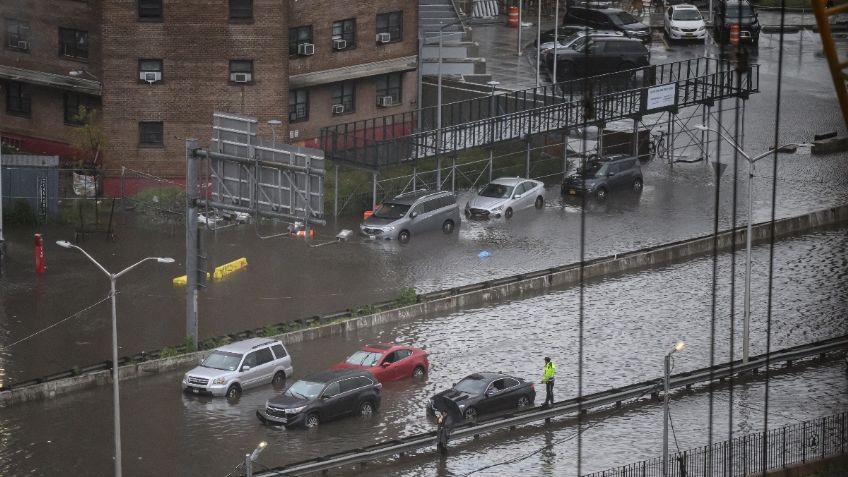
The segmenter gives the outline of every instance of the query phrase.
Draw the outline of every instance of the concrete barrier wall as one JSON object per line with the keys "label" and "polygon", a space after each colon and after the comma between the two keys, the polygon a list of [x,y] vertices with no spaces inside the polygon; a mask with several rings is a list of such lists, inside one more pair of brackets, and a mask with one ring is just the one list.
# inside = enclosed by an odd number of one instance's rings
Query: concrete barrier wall
{"label": "concrete barrier wall", "polygon": [[[550,290],[578,284],[581,276],[581,264],[577,263],[421,295],[418,303],[319,326],[290,332],[274,337],[288,344],[313,340],[389,323],[490,305],[527,296],[541,294]],[[722,233],[595,259],[582,263],[582,276],[586,280],[665,265],[713,253],[714,249],[727,252],[735,241],[737,250],[744,250],[746,238],[745,227]],[[0,392],[0,407],[28,401],[52,398],[62,394],[111,383],[111,371],[105,370]],[[848,205],[821,210],[800,216],[778,220],[773,225],[775,238],[800,234],[848,222]],[[201,351],[167,358],[159,359],[119,367],[120,380],[133,379],[147,375],[188,368],[199,361],[206,352]],[[752,226],[752,242],[757,243],[769,241],[773,224],[767,222]]]}

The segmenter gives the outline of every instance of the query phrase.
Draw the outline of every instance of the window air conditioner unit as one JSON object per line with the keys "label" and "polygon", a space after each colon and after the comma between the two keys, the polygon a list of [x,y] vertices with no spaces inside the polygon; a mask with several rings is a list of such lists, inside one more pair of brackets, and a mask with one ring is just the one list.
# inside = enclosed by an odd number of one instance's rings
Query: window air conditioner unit
{"label": "window air conditioner unit", "polygon": [[162,77],[162,72],[140,72],[140,80],[151,84],[157,82],[161,81]]}
{"label": "window air conditioner unit", "polygon": [[376,42],[379,43],[389,43],[391,40],[391,35],[388,33],[377,33],[376,36]]}
{"label": "window air conditioner unit", "polygon": [[238,83],[247,83],[251,81],[252,75],[249,73],[231,73],[230,77],[231,81]]}
{"label": "window air conditioner unit", "polygon": [[343,104],[336,104],[332,105],[332,113],[335,114],[339,114],[343,113],[345,108]]}
{"label": "window air conditioner unit", "polygon": [[315,49],[315,45],[310,43],[302,43],[297,45],[297,49],[298,55],[307,56],[314,55]]}
{"label": "window air conditioner unit", "polygon": [[393,97],[391,96],[381,96],[383,97],[378,97],[377,102],[378,106],[383,107],[385,107],[392,106],[393,102]]}
{"label": "window air conditioner unit", "polygon": [[346,40],[340,39],[334,39],[333,42],[333,49],[336,50],[342,50],[346,49],[347,45],[347,44]]}
{"label": "window air conditioner unit", "polygon": [[17,48],[23,50],[27,50],[29,49],[29,45],[28,41],[24,40],[18,40],[16,43]]}

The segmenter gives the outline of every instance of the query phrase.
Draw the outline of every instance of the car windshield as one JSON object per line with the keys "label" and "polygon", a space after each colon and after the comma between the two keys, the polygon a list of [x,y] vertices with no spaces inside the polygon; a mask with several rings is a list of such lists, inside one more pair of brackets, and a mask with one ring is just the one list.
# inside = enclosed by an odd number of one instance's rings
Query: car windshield
{"label": "car windshield", "polygon": [[682,10],[678,10],[674,11],[672,18],[673,20],[686,21],[697,21],[702,19],[700,12],[694,9],[686,9]]}
{"label": "car windshield", "polygon": [[235,371],[239,364],[243,356],[242,354],[219,351],[214,351],[202,361],[201,366],[209,368],[222,370]]}
{"label": "car windshield", "polygon": [[485,197],[494,198],[509,198],[514,188],[513,186],[508,186],[500,184],[490,183],[480,190],[478,195]]}
{"label": "car windshield", "polygon": [[346,363],[353,365],[370,367],[376,365],[382,357],[382,354],[374,352],[364,351],[357,351],[349,357],[346,361]]}
{"label": "car windshield", "polygon": [[640,21],[630,14],[626,12],[617,12],[619,13],[610,14],[610,18],[611,18],[613,22],[619,25],[627,25],[637,23]]}
{"label": "car windshield", "polygon": [[479,378],[468,377],[458,382],[454,387],[455,390],[469,394],[473,395],[476,394],[482,394],[487,386],[487,381]]}
{"label": "car windshield", "polygon": [[313,399],[317,397],[323,388],[325,384],[323,383],[312,382],[303,380],[299,380],[289,387],[284,394],[289,396],[307,399]]}
{"label": "car windshield", "polygon": [[373,213],[373,217],[388,219],[398,219],[404,216],[410,208],[410,205],[391,203],[384,203]]}
{"label": "car windshield", "polygon": [[728,5],[726,11],[726,18],[730,19],[740,17],[750,17],[754,15],[753,11],[751,10],[750,6],[746,5]]}
{"label": "car windshield", "polygon": [[604,164],[598,161],[589,161],[583,168],[581,171],[584,176],[589,178],[597,176],[602,168],[603,168]]}
{"label": "car windshield", "polygon": [[559,43],[562,45],[567,45],[578,39],[578,38],[582,36],[580,33],[574,33],[567,36],[559,38]]}

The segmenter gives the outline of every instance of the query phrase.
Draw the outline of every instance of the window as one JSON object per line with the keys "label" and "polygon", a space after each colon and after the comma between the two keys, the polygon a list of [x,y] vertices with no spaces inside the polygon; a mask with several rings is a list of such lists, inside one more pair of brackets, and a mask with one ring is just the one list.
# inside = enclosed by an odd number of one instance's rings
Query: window
{"label": "window", "polygon": [[20,82],[11,81],[6,84],[6,111],[10,114],[24,116],[28,117],[31,113],[31,98],[28,85]]}
{"label": "window", "polygon": [[252,73],[253,69],[253,60],[230,60],[230,81],[240,83],[248,83],[253,81]]}
{"label": "window", "polygon": [[66,57],[80,59],[88,59],[88,32],[78,30],[63,28],[59,28],[59,34],[60,38],[59,45],[60,46],[59,55]]}
{"label": "window", "polygon": [[82,123],[79,117],[80,111],[80,106],[85,106],[81,96],[78,94],[67,92],[64,95],[64,123],[72,125],[81,125]]}
{"label": "window", "polygon": [[399,104],[402,100],[402,73],[390,73],[392,74],[381,75],[376,78],[376,94],[379,103],[380,98],[391,96],[392,98],[392,104]]}
{"label": "window", "polygon": [[349,19],[345,20],[333,22],[332,31],[333,48],[337,49],[335,45],[335,40],[344,40],[346,44],[344,49],[350,49],[355,47],[356,33],[356,19]]}
{"label": "window", "polygon": [[355,379],[354,377],[355,384],[355,388],[360,388],[369,386],[373,384],[373,381],[366,377],[356,377]]}
{"label": "window", "polygon": [[148,122],[139,122],[139,145],[144,146],[163,146],[163,123],[160,121],[152,121]]}
{"label": "window", "polygon": [[305,89],[297,89],[289,91],[289,120],[291,123],[308,120],[309,116],[309,92]]}
{"label": "window", "polygon": [[252,0],[230,0],[229,5],[229,13],[230,19],[242,20],[247,19],[253,19],[253,7]]}
{"label": "window", "polygon": [[393,12],[381,14],[378,14],[376,18],[376,33],[389,33],[392,42],[400,41],[402,38],[402,11],[397,12]]}
{"label": "window", "polygon": [[29,24],[13,19],[6,19],[6,43],[7,47],[14,49],[25,51],[29,50],[30,34],[30,29]]}
{"label": "window", "polygon": [[163,9],[162,0],[138,0],[138,16],[140,19],[151,20],[160,20],[163,15]]}
{"label": "window", "polygon": [[353,390],[357,388],[357,381],[354,377],[349,379],[346,379],[339,382],[340,393],[344,393]]}
{"label": "window", "polygon": [[265,364],[270,362],[274,359],[270,348],[263,348],[256,351],[257,358],[257,366]]}
{"label": "window", "polygon": [[407,350],[400,350],[396,351],[396,361],[398,361],[407,357],[411,355],[411,351]]}
{"label": "window", "polygon": [[505,378],[504,377],[503,382],[504,389],[509,389],[518,385],[519,383],[518,381],[512,378]]}
{"label": "window", "polygon": [[161,81],[163,77],[162,73],[163,69],[163,63],[161,59],[138,59],[139,69],[139,82],[146,82],[151,83]]}
{"label": "window", "polygon": [[242,364],[242,370],[244,370],[244,367],[248,366],[252,368],[256,367],[258,362],[258,357],[257,352],[250,352],[245,358]]}
{"label": "window", "polygon": [[332,105],[342,105],[345,110],[341,113],[336,114],[350,113],[355,111],[355,105],[354,90],[355,83],[351,81],[337,83],[332,86]]}
{"label": "window", "polygon": [[338,394],[339,394],[339,384],[338,382],[334,382],[330,384],[329,384],[323,392],[322,395],[328,397],[334,396]]}
{"label": "window", "polygon": [[283,346],[278,344],[272,346],[272,348],[277,359],[279,359],[287,356],[287,354]]}
{"label": "window", "polygon": [[310,24],[309,26],[302,26],[289,29],[289,55],[298,55],[298,45],[306,43],[313,44],[312,27]]}

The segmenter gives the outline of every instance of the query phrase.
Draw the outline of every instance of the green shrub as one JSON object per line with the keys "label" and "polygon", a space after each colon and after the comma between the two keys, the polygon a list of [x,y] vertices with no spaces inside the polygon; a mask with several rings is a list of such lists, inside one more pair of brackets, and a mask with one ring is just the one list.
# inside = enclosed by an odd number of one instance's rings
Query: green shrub
{"label": "green shrub", "polygon": [[185,349],[185,353],[189,353],[197,351],[197,347],[192,338],[187,336],[184,341]]}
{"label": "green shrub", "polygon": [[406,306],[414,304],[417,302],[417,294],[414,288],[409,287],[401,288],[397,301],[399,306]]}
{"label": "green shrub", "polygon": [[160,350],[160,358],[165,358],[174,357],[178,355],[179,354],[176,348],[174,347],[165,347]]}
{"label": "green shrub", "polygon": [[282,333],[282,330],[276,325],[266,325],[258,332],[259,336],[266,337],[271,337]]}

